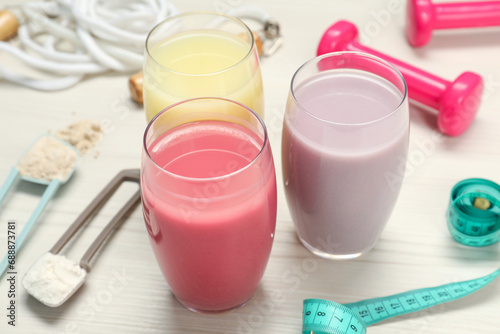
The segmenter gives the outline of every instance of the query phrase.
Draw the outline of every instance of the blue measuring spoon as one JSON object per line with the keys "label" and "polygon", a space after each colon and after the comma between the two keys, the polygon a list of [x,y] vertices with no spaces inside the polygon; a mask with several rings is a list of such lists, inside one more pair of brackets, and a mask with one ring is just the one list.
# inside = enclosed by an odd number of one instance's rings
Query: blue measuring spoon
{"label": "blue measuring spoon", "polygon": [[[55,178],[51,180],[33,178],[25,175],[21,175],[17,165],[12,168],[7,178],[0,189],[0,206],[16,180],[20,177],[22,180],[47,186],[37,206],[27,222],[16,239],[15,246],[15,253],[17,253],[21,247],[30,231],[49,202],[55,194],[61,185],[67,182],[73,174],[76,166],[79,161],[81,156],[79,152],[75,147],[64,141],[52,135],[44,135],[39,137],[23,155],[23,156],[40,140],[45,137],[54,138],[68,147],[76,153],[76,160],[73,165],[71,170],[64,179]],[[8,252],[0,264],[0,276],[3,275],[9,264]]]}

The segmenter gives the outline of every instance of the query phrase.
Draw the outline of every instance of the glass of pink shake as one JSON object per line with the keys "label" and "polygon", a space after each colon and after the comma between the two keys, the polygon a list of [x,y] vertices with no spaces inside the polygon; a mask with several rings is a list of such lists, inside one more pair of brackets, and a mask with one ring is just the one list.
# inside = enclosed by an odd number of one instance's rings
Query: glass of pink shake
{"label": "glass of pink shake", "polygon": [[319,256],[331,259],[354,259],[370,250],[376,243],[393,210],[400,190],[404,169],[401,163],[406,161],[409,138],[409,107],[405,81],[397,69],[383,60],[367,54],[348,52],[328,54],[312,59],[299,68],[293,77],[285,114],[282,138],[282,157],[283,179],[288,206],[300,240],[307,249]]}
{"label": "glass of pink shake", "polygon": [[220,312],[240,306],[248,301],[256,289],[264,273],[270,254],[275,232],[277,202],[276,179],[273,159],[265,125],[258,115],[242,104],[221,98],[198,98],[177,103],[160,112],[148,125],[144,137],[141,173],[141,185],[144,219],[151,243],[160,268],[175,297],[187,308],[201,312]]}

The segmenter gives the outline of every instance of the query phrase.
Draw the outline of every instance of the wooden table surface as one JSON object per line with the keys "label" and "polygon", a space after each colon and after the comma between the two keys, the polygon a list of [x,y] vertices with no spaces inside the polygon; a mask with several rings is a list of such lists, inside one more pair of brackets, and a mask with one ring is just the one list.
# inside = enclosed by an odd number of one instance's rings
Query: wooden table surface
{"label": "wooden table surface", "polygon": [[[500,28],[438,32],[426,47],[416,50],[407,45],[404,33],[406,3],[402,0],[301,1],[227,0],[179,0],[174,2],[181,11],[226,9],[233,5],[254,5],[263,8],[280,22],[285,41],[277,53],[261,61],[266,99],[266,121],[270,135],[278,179],[278,215],[276,235],[271,257],[262,283],[248,304],[233,311],[216,315],[196,314],[182,307],[173,297],[157,265],[149,243],[140,207],[136,210],[100,251],[84,284],[74,296],[60,308],[48,308],[27,294],[20,283],[21,277],[36,259],[49,250],[62,233],[107,182],[121,169],[140,167],[141,140],[146,123],[143,109],[130,100],[127,85],[128,75],[110,74],[89,77],[72,88],[57,92],[34,91],[0,80],[0,180],[5,179],[18,158],[37,136],[82,119],[96,120],[106,124],[106,132],[95,150],[83,158],[75,174],[49,204],[17,257],[16,327],[7,325],[8,283],[4,275],[0,282],[0,333],[301,333],[302,300],[308,298],[322,298],[344,303],[479,277],[498,269],[500,257],[498,245],[477,249],[462,246],[452,240],[446,226],[445,214],[451,189],[455,183],[465,178],[478,177],[500,181]],[[450,81],[467,69],[482,74],[486,84],[481,107],[473,126],[461,137],[444,137],[437,132],[435,112],[413,105],[411,108],[411,138],[407,170],[400,196],[392,216],[377,245],[371,252],[353,261],[333,262],[315,257],[299,244],[285,199],[281,177],[280,147],[282,120],[291,77],[300,65],[315,55],[317,44],[324,30],[338,19],[348,19],[356,23],[362,33],[361,40],[372,47],[415,65]],[[484,289],[464,299],[427,310],[392,319],[369,328],[371,334],[427,333],[431,334],[500,333],[500,282],[496,281]],[[7,220],[16,220],[20,231],[45,188],[20,181],[0,208],[0,250],[6,251]],[[137,186],[128,184],[119,191],[87,228],[83,230],[65,252],[66,257],[77,261],[105,223]],[[16,67],[21,64],[0,52],[0,61]],[[0,7],[9,1],[1,0]]]}

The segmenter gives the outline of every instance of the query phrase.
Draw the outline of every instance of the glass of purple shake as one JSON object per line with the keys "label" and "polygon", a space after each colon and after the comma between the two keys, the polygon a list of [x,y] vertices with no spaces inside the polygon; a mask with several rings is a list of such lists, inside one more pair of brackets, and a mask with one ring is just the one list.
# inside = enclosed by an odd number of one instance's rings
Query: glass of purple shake
{"label": "glass of purple shake", "polygon": [[317,57],[303,64],[293,76],[284,119],[282,141],[282,157],[283,179],[288,206],[300,240],[307,249],[319,256],[331,259],[349,259],[356,258],[374,247],[394,208],[404,175],[401,175],[400,161],[406,161],[409,138],[409,110],[406,83],[397,69],[386,61],[367,54],[352,52],[336,52]]}

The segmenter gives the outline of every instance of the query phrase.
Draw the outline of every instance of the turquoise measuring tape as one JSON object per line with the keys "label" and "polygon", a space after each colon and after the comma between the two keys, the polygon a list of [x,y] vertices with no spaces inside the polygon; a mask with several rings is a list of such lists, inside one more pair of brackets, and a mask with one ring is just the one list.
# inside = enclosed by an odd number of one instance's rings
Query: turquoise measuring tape
{"label": "turquoise measuring tape", "polygon": [[[419,289],[384,297],[376,298],[348,304],[339,304],[331,301],[319,299],[304,299],[302,334],[365,334],[368,326],[396,316],[419,311],[440,304],[459,299],[485,287],[500,275],[500,268],[494,272],[481,278],[448,284],[435,287]],[[450,202],[446,215],[450,232],[454,239],[467,246],[476,247],[488,246],[500,241],[500,185],[485,179],[467,179],[456,184],[452,189]]]}
{"label": "turquoise measuring tape", "polygon": [[497,184],[488,180],[480,179],[467,179],[456,184],[452,190],[449,207],[447,213],[448,227],[452,236],[457,241],[468,246],[477,247],[487,246],[500,241],[500,186]]}

